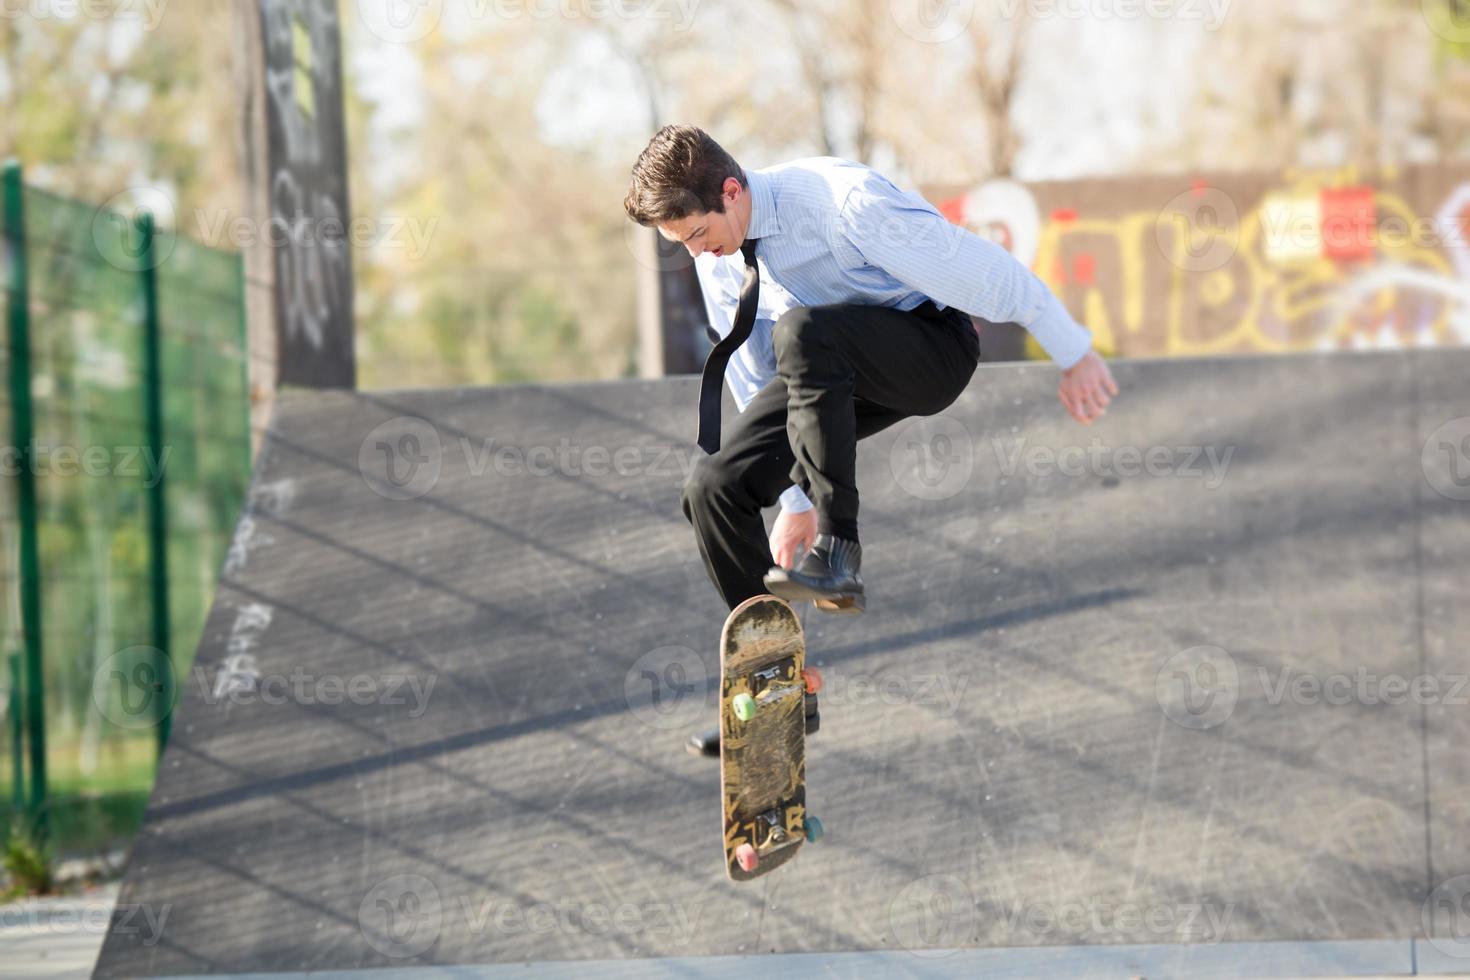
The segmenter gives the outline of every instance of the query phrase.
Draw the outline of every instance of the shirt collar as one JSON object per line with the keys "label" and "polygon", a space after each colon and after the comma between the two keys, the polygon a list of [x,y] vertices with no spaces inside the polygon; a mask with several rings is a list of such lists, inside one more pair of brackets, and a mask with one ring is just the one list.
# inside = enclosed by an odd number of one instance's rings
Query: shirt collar
{"label": "shirt collar", "polygon": [[758,172],[746,170],[745,174],[751,197],[752,208],[746,239],[758,239],[780,233],[780,223],[776,210],[774,194],[774,180],[771,176]]}

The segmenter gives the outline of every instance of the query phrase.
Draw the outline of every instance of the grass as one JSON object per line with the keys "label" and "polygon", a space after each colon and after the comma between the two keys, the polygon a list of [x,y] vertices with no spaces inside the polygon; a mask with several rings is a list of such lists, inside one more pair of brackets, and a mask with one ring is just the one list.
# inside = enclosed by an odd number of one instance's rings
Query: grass
{"label": "grass", "polygon": [[[92,857],[126,845],[140,827],[156,768],[157,743],[151,736],[106,742],[93,773],[83,773],[79,766],[79,753],[76,741],[57,741],[48,746],[48,785],[49,851],[59,857]],[[12,786],[8,765],[0,781],[0,827],[15,826],[18,815],[11,812]],[[11,842],[24,835],[9,834],[6,843],[6,858],[9,862]],[[21,855],[17,858],[24,866],[31,856]],[[10,874],[19,881],[20,876],[12,869]]]}

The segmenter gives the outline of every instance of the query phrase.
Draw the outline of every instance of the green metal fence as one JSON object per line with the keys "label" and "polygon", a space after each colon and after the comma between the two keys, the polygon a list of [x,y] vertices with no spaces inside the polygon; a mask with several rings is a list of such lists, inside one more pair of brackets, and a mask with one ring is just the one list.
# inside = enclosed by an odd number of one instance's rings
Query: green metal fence
{"label": "green metal fence", "polygon": [[10,165],[4,173],[5,391],[0,406],[0,468],[0,653],[7,748],[0,807],[23,812],[41,832],[66,847],[91,847],[126,833],[141,814],[159,747],[167,737],[174,694],[188,669],[248,479],[250,444],[242,262],[238,255],[208,248],[156,227],[148,214],[134,218],[24,186],[18,166]]}

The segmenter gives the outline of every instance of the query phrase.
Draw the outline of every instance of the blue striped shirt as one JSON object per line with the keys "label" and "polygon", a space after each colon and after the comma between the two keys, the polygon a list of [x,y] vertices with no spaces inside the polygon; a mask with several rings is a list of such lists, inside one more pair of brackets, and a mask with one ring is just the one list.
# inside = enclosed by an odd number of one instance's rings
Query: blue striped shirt
{"label": "blue striped shirt", "polygon": [[[781,314],[792,308],[854,302],[910,310],[931,299],[940,308],[955,307],[989,322],[1021,324],[1060,367],[1072,367],[1091,349],[1091,334],[1077,323],[1045,284],[1000,246],[951,223],[917,193],[902,191],[879,173],[863,165],[832,157],[817,157],[746,172],[753,207],[747,237],[755,239],[762,288],[755,330],[727,367],[726,380],[742,412],[756,392],[777,375],[770,331]],[[731,330],[744,272],[743,257],[739,253],[719,258],[706,254],[695,260],[711,325],[721,337]],[[798,511],[811,506],[795,486],[780,498],[784,509]]]}

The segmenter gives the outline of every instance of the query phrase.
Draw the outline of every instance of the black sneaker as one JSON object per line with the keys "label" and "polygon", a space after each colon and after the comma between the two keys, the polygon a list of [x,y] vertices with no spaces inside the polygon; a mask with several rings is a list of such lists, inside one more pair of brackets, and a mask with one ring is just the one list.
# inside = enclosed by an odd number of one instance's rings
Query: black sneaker
{"label": "black sneaker", "polygon": [[719,728],[714,728],[707,731],[692,734],[686,743],[686,750],[692,755],[718,758],[720,750]]}
{"label": "black sneaker", "polygon": [[861,613],[865,608],[865,591],[859,572],[861,560],[861,547],[859,542],[824,534],[818,535],[811,549],[795,569],[774,567],[764,576],[764,583],[771,593],[788,600],[812,599],[821,611],[841,613]]}

